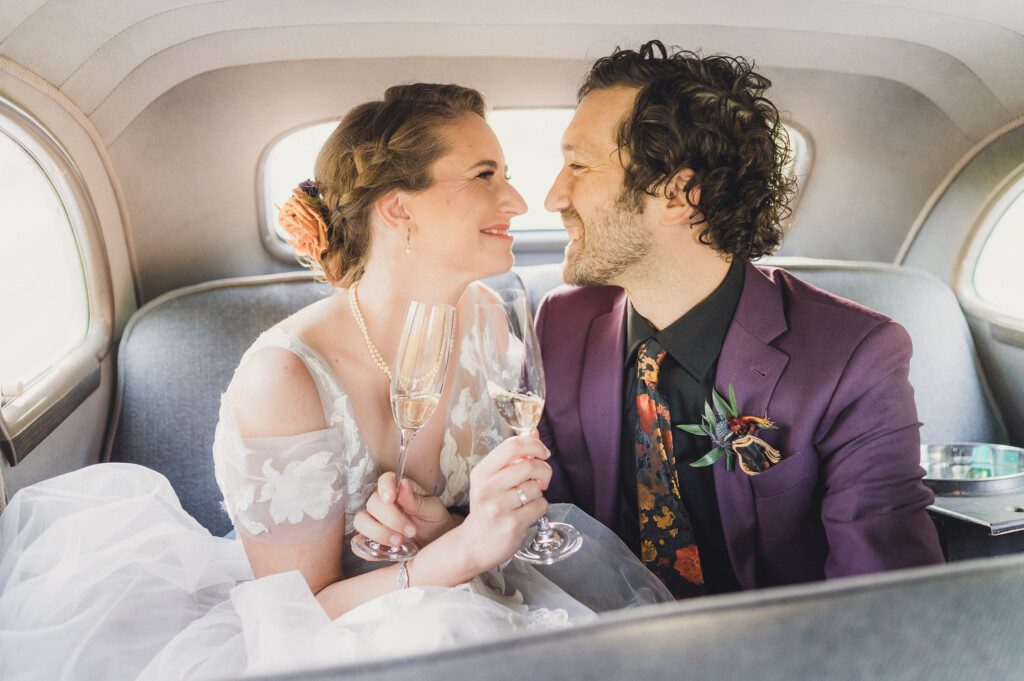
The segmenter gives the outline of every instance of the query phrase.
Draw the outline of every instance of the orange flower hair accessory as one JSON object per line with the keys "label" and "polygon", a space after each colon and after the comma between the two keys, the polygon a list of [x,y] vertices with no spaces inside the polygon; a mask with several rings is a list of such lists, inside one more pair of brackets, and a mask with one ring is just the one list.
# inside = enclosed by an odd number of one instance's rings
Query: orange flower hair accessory
{"label": "orange flower hair accessory", "polygon": [[319,260],[328,246],[327,225],[322,214],[316,185],[309,181],[305,181],[292,191],[292,197],[279,210],[278,221],[288,236],[287,241],[299,256]]}

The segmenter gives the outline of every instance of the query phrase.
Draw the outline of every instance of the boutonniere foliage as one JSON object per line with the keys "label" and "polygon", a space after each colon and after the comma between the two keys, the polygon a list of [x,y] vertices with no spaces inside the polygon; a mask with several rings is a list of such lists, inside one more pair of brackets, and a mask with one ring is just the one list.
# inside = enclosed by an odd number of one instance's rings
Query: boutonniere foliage
{"label": "boutonniere foliage", "polygon": [[728,394],[728,401],[712,389],[713,406],[706,401],[701,424],[682,424],[675,427],[695,435],[708,437],[715,447],[699,460],[689,465],[696,467],[712,465],[725,455],[727,471],[732,471],[737,461],[741,470],[750,475],[756,475],[781,459],[780,452],[754,435],[759,429],[778,429],[770,419],[739,414],[734,388],[730,383]]}

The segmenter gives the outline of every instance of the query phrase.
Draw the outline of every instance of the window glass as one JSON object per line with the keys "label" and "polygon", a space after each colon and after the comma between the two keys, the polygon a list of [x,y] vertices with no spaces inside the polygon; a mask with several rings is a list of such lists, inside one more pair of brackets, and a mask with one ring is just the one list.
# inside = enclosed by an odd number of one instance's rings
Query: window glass
{"label": "window glass", "polygon": [[490,112],[488,120],[499,139],[508,165],[512,184],[524,198],[528,206],[528,212],[513,219],[511,227],[515,230],[526,230],[563,229],[559,215],[545,210],[543,202],[556,176],[562,167],[561,138],[574,113],[574,108],[549,108],[545,109],[504,109]]}
{"label": "window glass", "polygon": [[[561,136],[573,116],[574,107],[535,109],[499,109],[489,112],[488,119],[502,146],[513,184],[527,202],[529,209],[527,213],[514,219],[512,225],[513,231],[562,230],[560,217],[543,209],[544,199],[563,162],[560,147]],[[277,224],[277,206],[282,205],[291,195],[292,189],[305,178],[312,178],[315,158],[320,148],[337,125],[337,120],[303,128],[280,139],[267,154],[263,171],[263,188],[264,214],[268,223],[264,228],[283,243],[285,236]],[[794,128],[785,125],[791,141],[792,156],[788,160],[789,171],[802,181],[806,175],[809,163],[809,148],[804,136]]]}
{"label": "window glass", "polygon": [[40,163],[10,136],[0,128],[0,239],[0,290],[3,296],[3,316],[0,325],[0,382],[22,381],[28,384],[82,341],[87,330],[89,319],[89,306],[81,256],[65,206]]}
{"label": "window glass", "polygon": [[[552,109],[507,109],[488,112],[488,120],[501,142],[514,186],[523,196],[529,207],[529,212],[515,218],[512,224],[514,230],[562,229],[558,215],[544,211],[543,200],[562,163],[560,148],[561,135],[573,114],[573,108]],[[315,159],[320,148],[337,125],[337,120],[303,128],[280,139],[267,154],[263,171],[264,213],[268,222],[265,228],[272,231],[283,243],[285,235],[277,223],[277,207],[287,201],[293,189],[304,179],[313,177]]]}
{"label": "window glass", "polygon": [[974,285],[979,296],[994,304],[1024,315],[1024,271],[1020,264],[1020,254],[1024,249],[1024,179],[1011,190],[1016,196],[995,223],[982,250],[975,268]]}

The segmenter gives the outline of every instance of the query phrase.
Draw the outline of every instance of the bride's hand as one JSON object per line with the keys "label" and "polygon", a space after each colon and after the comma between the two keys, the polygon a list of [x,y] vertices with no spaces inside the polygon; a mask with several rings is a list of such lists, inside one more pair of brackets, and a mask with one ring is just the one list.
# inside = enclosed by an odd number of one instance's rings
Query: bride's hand
{"label": "bride's hand", "polygon": [[378,480],[377,490],[368,499],[366,509],[358,513],[353,520],[355,529],[366,537],[386,545],[396,545],[402,543],[404,537],[414,538],[422,548],[452,528],[456,523],[438,497],[429,494],[417,483],[407,478],[403,479],[396,500],[395,473],[386,471]]}
{"label": "bride's hand", "polygon": [[525,436],[509,437],[494,449],[473,468],[470,475],[470,512],[457,531],[465,548],[467,559],[474,568],[482,572],[507,560],[519,547],[529,527],[545,514],[548,505],[542,494],[550,482],[552,470],[546,460],[551,454],[539,439]]}

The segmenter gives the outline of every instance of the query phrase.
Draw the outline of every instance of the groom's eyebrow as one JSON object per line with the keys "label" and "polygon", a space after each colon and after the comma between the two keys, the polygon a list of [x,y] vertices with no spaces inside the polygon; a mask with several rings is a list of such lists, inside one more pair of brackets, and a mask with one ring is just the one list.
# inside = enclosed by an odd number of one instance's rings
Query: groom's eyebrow
{"label": "groom's eyebrow", "polygon": [[561,146],[564,154],[576,154],[583,157],[587,157],[591,155],[589,152],[587,147],[583,145],[570,143],[566,143]]}

